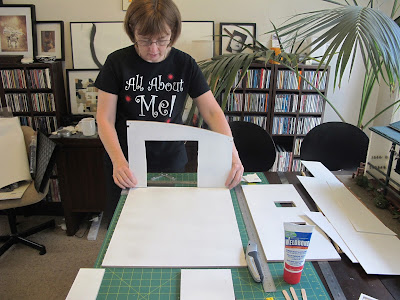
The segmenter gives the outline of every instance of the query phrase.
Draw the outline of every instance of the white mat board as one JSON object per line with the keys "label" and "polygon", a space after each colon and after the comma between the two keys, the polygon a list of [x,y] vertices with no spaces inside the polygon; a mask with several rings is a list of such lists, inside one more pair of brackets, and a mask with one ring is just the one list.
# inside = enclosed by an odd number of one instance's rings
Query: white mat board
{"label": "white mat board", "polygon": [[353,263],[357,263],[358,262],[354,255],[332,225],[321,212],[305,212],[305,214],[333,240],[341,249],[348,257]]}
{"label": "white mat board", "polygon": [[79,300],[83,299],[87,300],[96,299],[98,294],[103,277],[104,277],[105,269],[81,268],[78,273],[68,294],[65,300]]}
{"label": "white mat board", "polygon": [[329,185],[338,204],[341,206],[342,210],[346,215],[357,231],[382,234],[397,235],[384,225],[362,202],[358,200],[356,196],[351,193],[342,182],[335,177],[321,162],[303,161],[302,162],[313,175],[314,175],[315,179],[325,182]]}
{"label": "white mat board", "polygon": [[14,117],[12,118],[0,118],[0,164],[1,168],[0,175],[0,188],[19,181],[31,181],[31,177],[29,171],[29,164],[24,137],[18,117]]}
{"label": "white mat board", "polygon": [[[265,254],[268,261],[284,261],[284,231],[283,222],[296,222],[306,223],[309,225],[315,225],[305,216],[304,212],[309,212],[308,208],[292,184],[268,184],[266,185],[254,185],[242,186],[253,220]],[[307,250],[306,260],[340,260],[340,256],[324,233],[317,227],[313,231],[308,251]],[[277,207],[274,202],[293,202],[296,207]]]}
{"label": "white mat board", "polygon": [[181,187],[176,188],[162,187],[150,187],[145,189],[139,188],[130,190],[103,261],[103,266],[110,267],[186,267],[190,268],[219,267],[245,267],[246,263],[242,244],[229,190],[225,188],[205,189]]}
{"label": "white mat board", "polygon": [[204,129],[183,125],[160,122],[138,121],[127,121],[128,147],[129,164],[138,181],[137,187],[147,187],[147,166],[145,141],[198,141],[198,162],[197,179],[198,187],[213,188],[220,188],[225,187],[225,181],[228,176],[232,166],[232,160],[233,138],[228,136]]}
{"label": "white mat board", "polygon": [[341,183],[332,172],[329,171],[321,162],[315,161],[309,161],[301,160],[301,162],[314,177],[317,178],[324,180],[332,184],[339,184]]}
{"label": "white mat board", "polygon": [[234,290],[231,271],[230,269],[205,269],[201,270],[187,269],[182,269],[181,274],[180,299],[183,300],[234,300],[235,298]]}
{"label": "white mat board", "polygon": [[331,193],[334,197],[338,205],[344,210],[346,215],[357,231],[362,232],[382,234],[392,235],[396,235],[393,231],[386,227],[365,205],[342,184],[340,185],[331,185],[329,182],[328,184],[331,190]]}
{"label": "white mat board", "polygon": [[314,178],[308,177],[298,176],[299,180],[330,222],[342,238],[361,265],[367,274],[396,275],[400,275],[400,259],[395,259],[400,252],[400,241],[397,236],[369,233],[357,232],[354,227],[347,217],[342,208],[338,205],[334,195],[329,185]]}

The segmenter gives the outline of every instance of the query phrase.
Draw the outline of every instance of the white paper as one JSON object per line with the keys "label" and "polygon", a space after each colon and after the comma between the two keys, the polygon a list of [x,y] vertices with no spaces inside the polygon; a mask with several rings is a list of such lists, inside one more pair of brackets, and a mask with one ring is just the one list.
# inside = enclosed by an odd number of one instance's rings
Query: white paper
{"label": "white paper", "polygon": [[229,190],[224,188],[148,187],[131,189],[128,195],[111,240],[103,261],[102,265],[108,267],[186,267],[190,268],[227,267],[245,267],[246,263],[241,239]]}
{"label": "white paper", "polygon": [[187,269],[182,269],[181,274],[180,299],[183,300],[234,300],[235,298],[233,283],[230,269],[205,269],[201,270]]}
{"label": "white paper", "polygon": [[94,300],[97,298],[98,292],[106,269],[101,269],[81,268],[78,273],[70,290],[65,300],[83,300],[81,299],[89,300],[93,299]]}
{"label": "white paper", "polygon": [[0,118],[0,167],[0,188],[19,181],[30,181],[31,179],[29,168],[28,156],[23,133],[17,116],[13,118]]}

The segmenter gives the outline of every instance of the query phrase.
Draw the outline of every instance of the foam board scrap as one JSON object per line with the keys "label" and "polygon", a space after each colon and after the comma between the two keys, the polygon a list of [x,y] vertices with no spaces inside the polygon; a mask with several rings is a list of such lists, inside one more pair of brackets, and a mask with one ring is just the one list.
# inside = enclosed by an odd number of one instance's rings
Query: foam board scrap
{"label": "foam board scrap", "polygon": [[360,232],[375,233],[379,234],[396,235],[396,234],[382,223],[365,205],[342,184],[340,185],[331,185],[329,182],[328,184],[331,190],[331,194],[334,198],[338,205],[340,205],[345,212],[347,217],[353,225],[356,230]]}
{"label": "foam board scrap", "polygon": [[229,190],[225,188],[167,187],[132,188],[128,195],[106,253],[102,265],[109,267],[173,267],[196,268],[229,267],[246,267],[246,263],[243,247]]}
{"label": "foam board scrap", "polygon": [[358,262],[354,255],[332,225],[321,212],[305,212],[306,216],[309,218],[328,235],[341,249],[348,257],[353,263],[357,263]]}
{"label": "foam board scrap", "polygon": [[91,300],[91,299],[95,300],[97,297],[103,277],[104,277],[105,269],[81,268],[78,273],[68,294],[65,300],[80,300],[82,299]]}
{"label": "foam board scrap", "polygon": [[233,283],[230,269],[182,269],[181,274],[180,299],[183,300],[234,300],[235,298]]}
{"label": "foam board scrap", "polygon": [[332,184],[341,184],[341,183],[331,171],[324,166],[321,162],[315,161],[309,161],[301,160],[301,162],[314,177],[323,180]]}
{"label": "foam board scrap", "polygon": [[400,251],[400,241],[397,236],[382,234],[360,232],[356,230],[344,212],[341,206],[337,204],[335,197],[329,185],[311,177],[298,176],[299,180],[330,222],[334,227],[348,247],[354,255],[367,274],[394,275],[400,275],[400,260],[392,258],[399,256]]}
{"label": "foam board scrap", "polygon": [[[316,225],[306,217],[304,211],[310,211],[293,185],[287,184],[270,184],[266,185],[254,185],[242,186],[242,188],[264,252],[268,261],[284,261],[284,231],[283,222],[290,222],[313,225]],[[308,251],[307,250],[306,260],[340,260],[340,256],[330,241],[321,229],[316,227],[312,235]],[[284,202],[289,203],[293,203],[296,207],[277,207],[276,202],[280,203]]]}

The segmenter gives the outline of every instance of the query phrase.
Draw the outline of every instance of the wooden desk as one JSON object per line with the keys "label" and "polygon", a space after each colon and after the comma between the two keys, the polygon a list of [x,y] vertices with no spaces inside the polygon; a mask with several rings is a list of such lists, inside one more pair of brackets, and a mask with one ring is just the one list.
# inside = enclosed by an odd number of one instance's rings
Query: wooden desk
{"label": "wooden desk", "polygon": [[79,133],[66,138],[61,138],[52,136],[52,140],[62,147],[57,157],[57,169],[59,180],[59,184],[61,199],[64,211],[65,220],[67,229],[67,235],[74,235],[79,228],[79,223],[87,212],[99,212],[104,211],[106,203],[106,196],[104,172],[104,162],[103,157],[105,151],[101,142],[97,135],[90,137],[86,137]]}
{"label": "wooden desk", "polygon": [[[383,299],[387,300],[394,299],[400,299],[400,276],[391,276],[367,275],[359,264],[354,264],[349,260],[345,254],[341,254],[341,261],[329,262],[329,263],[344,294],[348,300],[355,299],[359,300],[359,295],[363,293],[379,299]],[[305,189],[298,180],[296,176],[301,174],[296,172],[277,173],[275,172],[264,172],[265,175],[269,183],[274,184],[285,183],[281,181],[286,181],[294,186],[305,202],[310,209],[311,210],[316,211],[316,205]],[[313,264],[331,297],[334,299],[329,289],[325,279],[317,262],[313,262]],[[400,259],[399,257],[392,259]]]}

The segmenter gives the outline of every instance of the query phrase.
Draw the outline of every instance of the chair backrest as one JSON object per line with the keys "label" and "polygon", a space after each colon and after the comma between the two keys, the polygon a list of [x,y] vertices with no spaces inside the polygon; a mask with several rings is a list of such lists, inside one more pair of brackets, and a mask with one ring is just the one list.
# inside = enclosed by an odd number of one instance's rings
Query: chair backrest
{"label": "chair backrest", "polygon": [[339,170],[353,170],[359,167],[360,163],[366,161],[367,152],[368,150],[369,138],[362,130],[355,126],[344,122],[327,122],[319,125],[310,130],[302,142],[300,150],[300,157],[302,160],[315,161],[319,161],[327,168],[332,171]]}
{"label": "chair backrest", "polygon": [[235,145],[237,149],[245,171],[248,172],[268,171],[274,164],[276,157],[276,150],[274,141],[267,131],[266,131],[261,127],[253,123],[242,121],[234,121],[229,123],[234,140]]}

